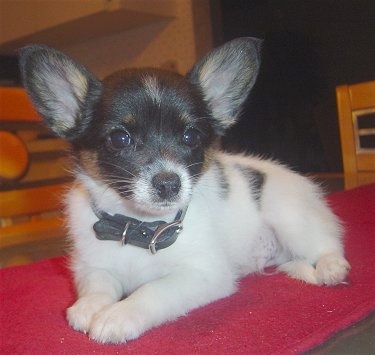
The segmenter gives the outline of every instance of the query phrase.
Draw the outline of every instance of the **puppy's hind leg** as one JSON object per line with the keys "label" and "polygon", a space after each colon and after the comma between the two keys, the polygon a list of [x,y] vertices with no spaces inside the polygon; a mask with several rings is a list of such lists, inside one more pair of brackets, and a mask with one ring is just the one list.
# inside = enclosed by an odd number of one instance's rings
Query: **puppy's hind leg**
{"label": "puppy's hind leg", "polygon": [[349,264],[343,256],[333,253],[326,254],[319,258],[315,266],[304,260],[294,260],[284,263],[277,268],[291,277],[313,284],[331,286],[344,282],[347,274],[350,268]]}
{"label": "puppy's hind leg", "polygon": [[[289,261],[280,265],[278,269],[292,277],[310,283],[320,285],[334,285],[344,282],[350,268],[349,264],[343,255],[343,249],[341,239],[341,234],[338,222],[327,208],[326,212],[329,217],[330,221],[324,220],[319,214],[307,217],[300,213],[295,214],[296,219],[288,221],[293,227],[277,232],[279,240],[290,256]],[[295,222],[299,218],[303,223]]]}
{"label": "puppy's hind leg", "polygon": [[343,247],[341,238],[343,233],[340,222],[328,207],[317,189],[304,180],[300,180],[282,198],[275,200],[280,204],[273,204],[269,220],[273,227],[278,240],[288,256],[285,263],[280,263],[279,270],[294,278],[310,283],[320,285],[333,285],[344,282],[350,267],[343,255]]}

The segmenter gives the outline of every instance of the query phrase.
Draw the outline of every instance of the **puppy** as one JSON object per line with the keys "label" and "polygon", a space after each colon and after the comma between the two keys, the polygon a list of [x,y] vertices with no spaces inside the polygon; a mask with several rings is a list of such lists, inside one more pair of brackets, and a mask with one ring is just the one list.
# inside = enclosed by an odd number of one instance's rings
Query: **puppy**
{"label": "puppy", "polygon": [[73,248],[71,264],[79,299],[67,311],[68,324],[99,342],[118,343],[134,339],[151,328],[184,315],[189,311],[236,292],[236,280],[248,274],[262,271],[265,267],[273,265],[293,278],[317,285],[334,285],[344,281],[350,266],[343,256],[342,229],[338,220],[326,204],[318,187],[305,178],[276,163],[249,156],[228,154],[214,149],[216,137],[221,135],[236,122],[241,106],[255,81],[260,63],[260,40],[240,37],[212,51],[199,61],[185,77],[156,69],[130,70],[119,71],[101,81],[85,68],[61,52],[42,46],[32,45],[21,50],[20,63],[24,85],[46,125],[57,135],[70,141],[76,166],[75,171],[76,182],[66,197],[68,221]]}

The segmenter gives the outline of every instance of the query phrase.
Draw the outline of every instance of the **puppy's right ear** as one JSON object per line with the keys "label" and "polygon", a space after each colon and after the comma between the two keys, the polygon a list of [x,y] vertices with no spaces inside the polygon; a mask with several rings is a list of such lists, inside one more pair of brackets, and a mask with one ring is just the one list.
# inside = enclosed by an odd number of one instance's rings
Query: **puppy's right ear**
{"label": "puppy's right ear", "polygon": [[37,110],[44,119],[46,125],[59,136],[72,140],[79,137],[89,125],[93,106],[101,94],[102,88],[101,82],[83,66],[76,63],[73,60],[63,53],[45,46],[31,45],[22,49],[20,53],[20,63],[21,75],[24,86]]}
{"label": "puppy's right ear", "polygon": [[213,124],[217,134],[223,135],[225,131],[237,121],[242,105],[255,82],[260,66],[261,48],[262,40],[250,37],[244,37],[232,40],[206,54],[203,58],[198,61],[187,75],[188,80],[200,89],[213,114]]}

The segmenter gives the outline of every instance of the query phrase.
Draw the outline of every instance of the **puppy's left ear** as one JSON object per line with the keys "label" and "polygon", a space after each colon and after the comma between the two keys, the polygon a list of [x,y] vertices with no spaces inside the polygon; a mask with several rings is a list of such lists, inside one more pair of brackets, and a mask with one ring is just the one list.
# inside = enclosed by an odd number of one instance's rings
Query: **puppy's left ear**
{"label": "puppy's left ear", "polygon": [[213,114],[215,120],[214,125],[216,131],[219,135],[223,134],[225,130],[235,123],[239,114],[242,105],[255,82],[260,66],[260,56],[262,40],[250,37],[246,37],[233,40],[214,50],[209,53],[199,61],[195,65],[187,75],[187,79],[192,83],[200,88]]}

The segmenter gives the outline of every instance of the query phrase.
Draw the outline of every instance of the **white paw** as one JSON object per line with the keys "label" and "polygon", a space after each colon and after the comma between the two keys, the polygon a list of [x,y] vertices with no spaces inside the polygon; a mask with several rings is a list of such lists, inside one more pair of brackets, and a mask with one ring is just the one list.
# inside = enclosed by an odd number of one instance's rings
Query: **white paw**
{"label": "white paw", "polygon": [[82,297],[77,300],[74,305],[67,309],[67,318],[70,325],[74,330],[80,331],[85,333],[89,331],[91,321],[94,315],[104,307],[111,303],[112,303],[111,298],[103,294],[96,294],[94,295]]}
{"label": "white paw", "polygon": [[332,286],[330,285],[335,285],[344,281],[350,269],[350,265],[344,257],[336,254],[327,254],[319,259],[316,265],[316,277],[318,284]]}
{"label": "white paw", "polygon": [[318,284],[315,273],[315,268],[310,264],[305,261],[301,260],[293,260],[278,266],[278,270],[285,273],[289,276],[296,279],[304,281],[308,283],[314,284]]}
{"label": "white paw", "polygon": [[90,325],[89,336],[92,339],[101,343],[120,343],[125,342],[128,340],[135,339],[145,331],[145,322],[142,322],[140,314],[131,309],[133,308],[124,300],[108,306],[98,312],[94,316]]}

